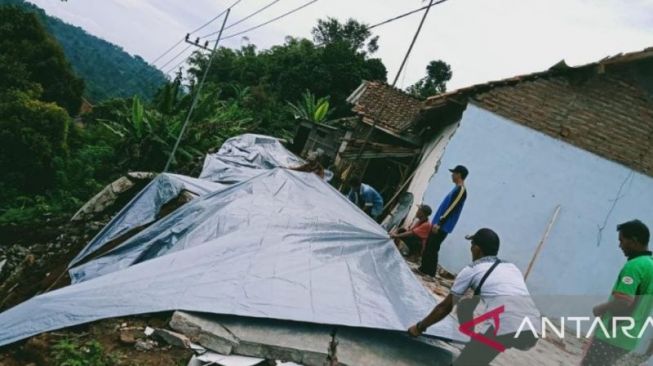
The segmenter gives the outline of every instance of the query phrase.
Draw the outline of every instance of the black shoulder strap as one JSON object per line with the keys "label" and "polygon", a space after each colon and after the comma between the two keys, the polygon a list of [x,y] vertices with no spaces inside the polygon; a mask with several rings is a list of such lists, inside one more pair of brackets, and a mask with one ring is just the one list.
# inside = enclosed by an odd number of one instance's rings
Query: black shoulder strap
{"label": "black shoulder strap", "polygon": [[474,296],[476,296],[480,295],[481,289],[483,285],[487,278],[491,273],[498,265],[501,261],[497,259],[490,268],[486,271],[479,284],[475,290],[474,292]]}

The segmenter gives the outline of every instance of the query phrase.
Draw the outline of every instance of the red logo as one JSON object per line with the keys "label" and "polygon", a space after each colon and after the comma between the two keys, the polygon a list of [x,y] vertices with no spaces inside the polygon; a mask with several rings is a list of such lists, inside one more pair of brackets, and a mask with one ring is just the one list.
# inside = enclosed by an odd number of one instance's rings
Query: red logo
{"label": "red logo", "polygon": [[502,305],[479,316],[459,326],[459,331],[475,340],[491,347],[501,352],[505,351],[506,348],[500,343],[483,335],[483,334],[476,333],[474,329],[476,325],[490,319],[494,319],[494,335],[496,336],[499,330],[500,324],[500,320],[499,315],[505,311],[505,307]]}

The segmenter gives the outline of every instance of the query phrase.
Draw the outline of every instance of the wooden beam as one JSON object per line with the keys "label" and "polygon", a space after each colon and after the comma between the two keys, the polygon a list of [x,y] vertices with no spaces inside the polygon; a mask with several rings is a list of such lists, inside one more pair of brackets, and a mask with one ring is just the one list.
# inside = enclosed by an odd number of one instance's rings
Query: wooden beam
{"label": "wooden beam", "polygon": [[532,269],[537,258],[538,257],[544,243],[548,237],[553,226],[557,219],[561,206],[557,205],[553,215],[550,220],[542,238],[538,244],[538,245],[524,275],[524,280],[526,280]]}
{"label": "wooden beam", "polygon": [[[369,152],[364,152],[360,155],[360,159],[365,159],[386,158],[393,157],[397,158],[410,157],[417,155],[417,152],[407,152],[409,151],[403,152],[375,152],[367,151]],[[341,158],[346,159],[354,159],[358,157],[358,153],[351,152],[347,153],[341,154]]]}

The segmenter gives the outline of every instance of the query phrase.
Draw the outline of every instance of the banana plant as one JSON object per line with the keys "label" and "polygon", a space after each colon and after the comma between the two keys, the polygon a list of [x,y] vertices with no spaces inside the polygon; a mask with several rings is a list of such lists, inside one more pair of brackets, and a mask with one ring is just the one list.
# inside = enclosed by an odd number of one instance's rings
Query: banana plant
{"label": "banana plant", "polygon": [[306,120],[315,123],[323,122],[333,110],[330,106],[329,101],[329,97],[322,97],[318,99],[308,90],[302,94],[302,100],[295,104],[288,101],[288,105],[296,120],[297,119]]}

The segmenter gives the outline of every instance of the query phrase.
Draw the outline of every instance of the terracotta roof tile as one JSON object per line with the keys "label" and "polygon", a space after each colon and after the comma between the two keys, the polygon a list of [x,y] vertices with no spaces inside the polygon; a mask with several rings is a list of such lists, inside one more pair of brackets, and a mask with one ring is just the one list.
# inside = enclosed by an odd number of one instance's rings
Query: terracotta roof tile
{"label": "terracotta roof tile", "polygon": [[369,118],[374,121],[381,127],[391,131],[397,134],[402,134],[413,125],[423,105],[422,101],[384,83],[378,82],[365,82],[349,99],[354,104],[352,111],[363,117]]}

